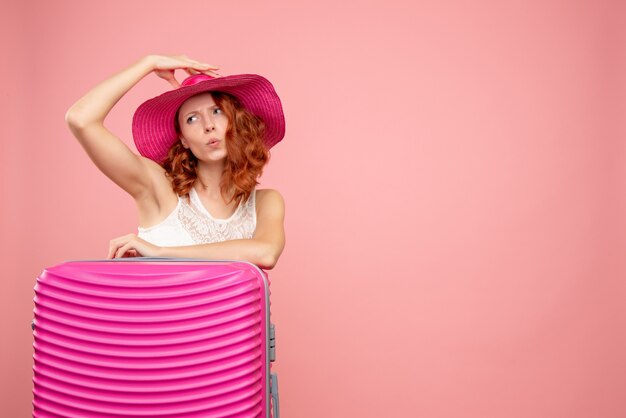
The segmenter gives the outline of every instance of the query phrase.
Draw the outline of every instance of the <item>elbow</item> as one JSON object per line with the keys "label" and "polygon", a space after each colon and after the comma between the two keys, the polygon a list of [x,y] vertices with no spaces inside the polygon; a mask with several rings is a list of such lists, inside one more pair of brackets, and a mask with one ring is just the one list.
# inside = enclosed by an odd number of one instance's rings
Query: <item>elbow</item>
{"label": "elbow", "polygon": [[65,121],[69,128],[73,131],[80,131],[92,123],[90,119],[74,105],[69,109],[67,111],[65,115]]}
{"label": "elbow", "polygon": [[259,259],[258,266],[264,269],[269,270],[273,269],[275,266],[278,260],[279,259],[272,254],[267,254]]}
{"label": "elbow", "polygon": [[258,258],[256,264],[260,267],[264,269],[270,270],[274,268],[278,261],[280,253],[274,246],[268,244],[263,246],[261,251],[257,254]]}
{"label": "elbow", "polygon": [[76,110],[72,107],[66,112],[65,117],[65,121],[68,126],[72,130],[78,130],[84,127],[85,121]]}

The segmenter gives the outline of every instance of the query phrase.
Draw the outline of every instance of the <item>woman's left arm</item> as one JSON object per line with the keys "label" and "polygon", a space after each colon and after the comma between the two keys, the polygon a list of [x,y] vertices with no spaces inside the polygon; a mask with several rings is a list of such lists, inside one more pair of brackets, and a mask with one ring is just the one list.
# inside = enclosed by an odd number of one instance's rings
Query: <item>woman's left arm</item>
{"label": "woman's left arm", "polygon": [[257,223],[254,235],[251,239],[239,239],[207,244],[173,247],[158,247],[139,238],[134,234],[127,235],[111,240],[109,250],[108,258],[120,258],[129,254],[145,256],[192,258],[234,260],[248,261],[265,269],[272,269],[276,264],[284,248],[285,242],[284,222],[285,206],[283,198],[278,191],[271,189],[266,189],[261,199],[257,191]]}

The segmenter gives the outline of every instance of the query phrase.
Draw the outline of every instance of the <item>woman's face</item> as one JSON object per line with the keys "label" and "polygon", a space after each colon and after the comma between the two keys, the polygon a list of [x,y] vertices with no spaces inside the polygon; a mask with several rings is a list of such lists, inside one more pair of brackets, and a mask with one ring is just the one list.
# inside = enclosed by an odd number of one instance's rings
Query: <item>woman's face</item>
{"label": "woman's face", "polygon": [[210,93],[203,93],[190,98],[181,105],[178,115],[178,120],[181,132],[180,139],[184,147],[190,149],[199,161],[218,161],[223,159],[227,156],[227,151],[225,143],[225,137],[228,124],[228,118],[224,112],[218,107]]}

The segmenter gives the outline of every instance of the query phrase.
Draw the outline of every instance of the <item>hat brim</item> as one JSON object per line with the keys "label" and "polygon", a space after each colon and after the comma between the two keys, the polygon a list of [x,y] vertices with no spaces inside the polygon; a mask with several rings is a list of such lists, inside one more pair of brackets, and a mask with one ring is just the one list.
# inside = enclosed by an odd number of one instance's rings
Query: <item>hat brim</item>
{"label": "hat brim", "polygon": [[132,132],[135,144],[140,154],[159,163],[165,159],[170,148],[178,139],[174,123],[176,113],[180,106],[190,97],[205,92],[218,91],[230,94],[237,98],[244,108],[262,119],[265,124],[265,135],[263,139],[265,144],[269,149],[281,140],[285,133],[285,121],[281,102],[273,86],[268,80],[261,76],[253,74],[242,74],[209,79],[164,93],[141,104],[133,115]]}

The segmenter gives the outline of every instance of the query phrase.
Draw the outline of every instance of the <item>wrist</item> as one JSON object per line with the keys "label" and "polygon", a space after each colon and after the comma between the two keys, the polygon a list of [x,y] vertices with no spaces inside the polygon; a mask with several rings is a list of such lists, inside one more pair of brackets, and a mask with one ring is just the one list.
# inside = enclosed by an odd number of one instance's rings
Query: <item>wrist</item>
{"label": "wrist", "polygon": [[139,59],[136,64],[143,69],[147,74],[155,69],[155,55],[146,55]]}
{"label": "wrist", "polygon": [[163,247],[159,246],[154,246],[154,253],[156,257],[166,257],[166,255]]}

